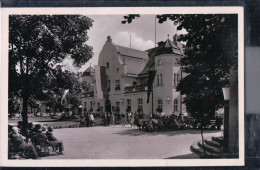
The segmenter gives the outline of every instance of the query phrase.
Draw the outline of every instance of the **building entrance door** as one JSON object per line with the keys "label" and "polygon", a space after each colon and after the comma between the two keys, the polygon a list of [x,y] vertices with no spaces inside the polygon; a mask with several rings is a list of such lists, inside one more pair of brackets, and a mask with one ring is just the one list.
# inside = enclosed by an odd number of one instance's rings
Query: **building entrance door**
{"label": "building entrance door", "polygon": [[105,103],[105,111],[111,113],[111,103],[109,99],[107,99]]}

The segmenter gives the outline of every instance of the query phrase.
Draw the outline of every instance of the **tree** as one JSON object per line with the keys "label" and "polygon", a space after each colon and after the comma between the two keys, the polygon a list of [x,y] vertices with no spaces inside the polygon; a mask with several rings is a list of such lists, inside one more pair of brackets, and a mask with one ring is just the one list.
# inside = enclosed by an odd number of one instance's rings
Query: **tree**
{"label": "tree", "polygon": [[9,99],[16,97],[18,97],[22,99],[23,134],[27,135],[27,127],[28,119],[27,110],[29,98],[40,99],[44,96],[44,92],[50,85],[48,80],[57,77],[57,72],[55,69],[55,65],[61,62],[64,58],[69,56],[74,59],[74,64],[80,66],[88,61],[93,56],[92,48],[85,43],[88,39],[87,33],[92,25],[93,20],[85,16],[77,15],[10,15],[9,18]]}
{"label": "tree", "polygon": [[[223,107],[224,101],[222,91],[222,87],[223,87],[229,84],[230,73],[230,69],[237,69],[238,49],[238,16],[235,14],[219,14],[215,15],[211,14],[203,15],[187,14],[175,15],[168,14],[166,15],[157,15],[158,21],[159,23],[163,23],[168,19],[174,22],[178,30],[186,29],[187,34],[182,34],[178,36],[178,41],[187,43],[184,52],[184,57],[180,59],[179,63],[180,63],[182,71],[186,76],[182,78],[176,89],[185,95],[184,102],[187,110],[191,115],[199,120],[201,124],[201,129],[202,141],[204,145],[203,134],[203,129],[208,121],[214,116],[217,110]],[[129,15],[124,17],[126,21],[133,19],[138,16]]]}

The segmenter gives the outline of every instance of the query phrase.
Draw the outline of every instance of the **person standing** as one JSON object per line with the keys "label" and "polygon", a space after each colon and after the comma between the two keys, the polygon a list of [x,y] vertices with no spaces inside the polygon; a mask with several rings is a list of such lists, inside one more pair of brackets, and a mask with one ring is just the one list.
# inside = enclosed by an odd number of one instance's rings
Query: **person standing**
{"label": "person standing", "polygon": [[111,126],[115,126],[115,121],[114,123],[115,116],[113,112],[112,111],[110,118],[110,122]]}
{"label": "person standing", "polygon": [[107,126],[110,126],[110,114],[111,113],[107,112]]}
{"label": "person standing", "polygon": [[107,126],[107,112],[105,112],[104,115],[104,126]]}
{"label": "person standing", "polygon": [[94,124],[94,117],[92,111],[89,116],[90,123],[90,127],[91,125],[93,128]]}
{"label": "person standing", "polygon": [[121,118],[122,126],[125,126],[126,122],[126,116],[124,112],[122,112]]}

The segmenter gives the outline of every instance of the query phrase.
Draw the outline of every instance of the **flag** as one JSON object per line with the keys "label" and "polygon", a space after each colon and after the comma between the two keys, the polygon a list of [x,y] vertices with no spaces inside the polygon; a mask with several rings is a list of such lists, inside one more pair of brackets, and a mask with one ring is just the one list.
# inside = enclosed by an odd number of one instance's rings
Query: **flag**
{"label": "flag", "polygon": [[153,84],[154,78],[156,74],[157,71],[155,70],[149,70],[148,73],[149,75],[148,76],[147,87],[148,85],[147,98],[147,103],[149,103],[150,93],[153,89],[151,88],[153,88]]}
{"label": "flag", "polygon": [[69,91],[69,89],[68,89],[66,90],[65,90],[61,100],[61,105],[62,103],[62,102],[65,97]]}
{"label": "flag", "polygon": [[97,98],[101,98],[102,99],[107,98],[108,94],[107,87],[106,69],[105,66],[101,66],[95,65],[95,70],[96,84],[97,94]]}

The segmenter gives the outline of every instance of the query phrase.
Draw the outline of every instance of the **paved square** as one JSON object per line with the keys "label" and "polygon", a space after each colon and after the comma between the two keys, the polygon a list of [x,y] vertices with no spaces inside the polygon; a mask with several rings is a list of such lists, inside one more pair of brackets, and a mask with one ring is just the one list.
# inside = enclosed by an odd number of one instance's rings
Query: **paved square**
{"label": "paved square", "polygon": [[[163,159],[182,155],[191,154],[190,147],[193,143],[201,139],[200,130],[192,130],[194,129],[172,131],[168,132],[155,132],[151,133],[145,132],[127,126],[125,127],[117,126],[115,127],[101,127],[79,128],[73,128],[55,129],[54,134],[59,140],[63,141],[64,147],[64,155],[60,155],[44,157],[40,159]],[[206,130],[204,133],[204,138],[208,138],[212,136],[220,136],[222,131],[212,131]]]}

